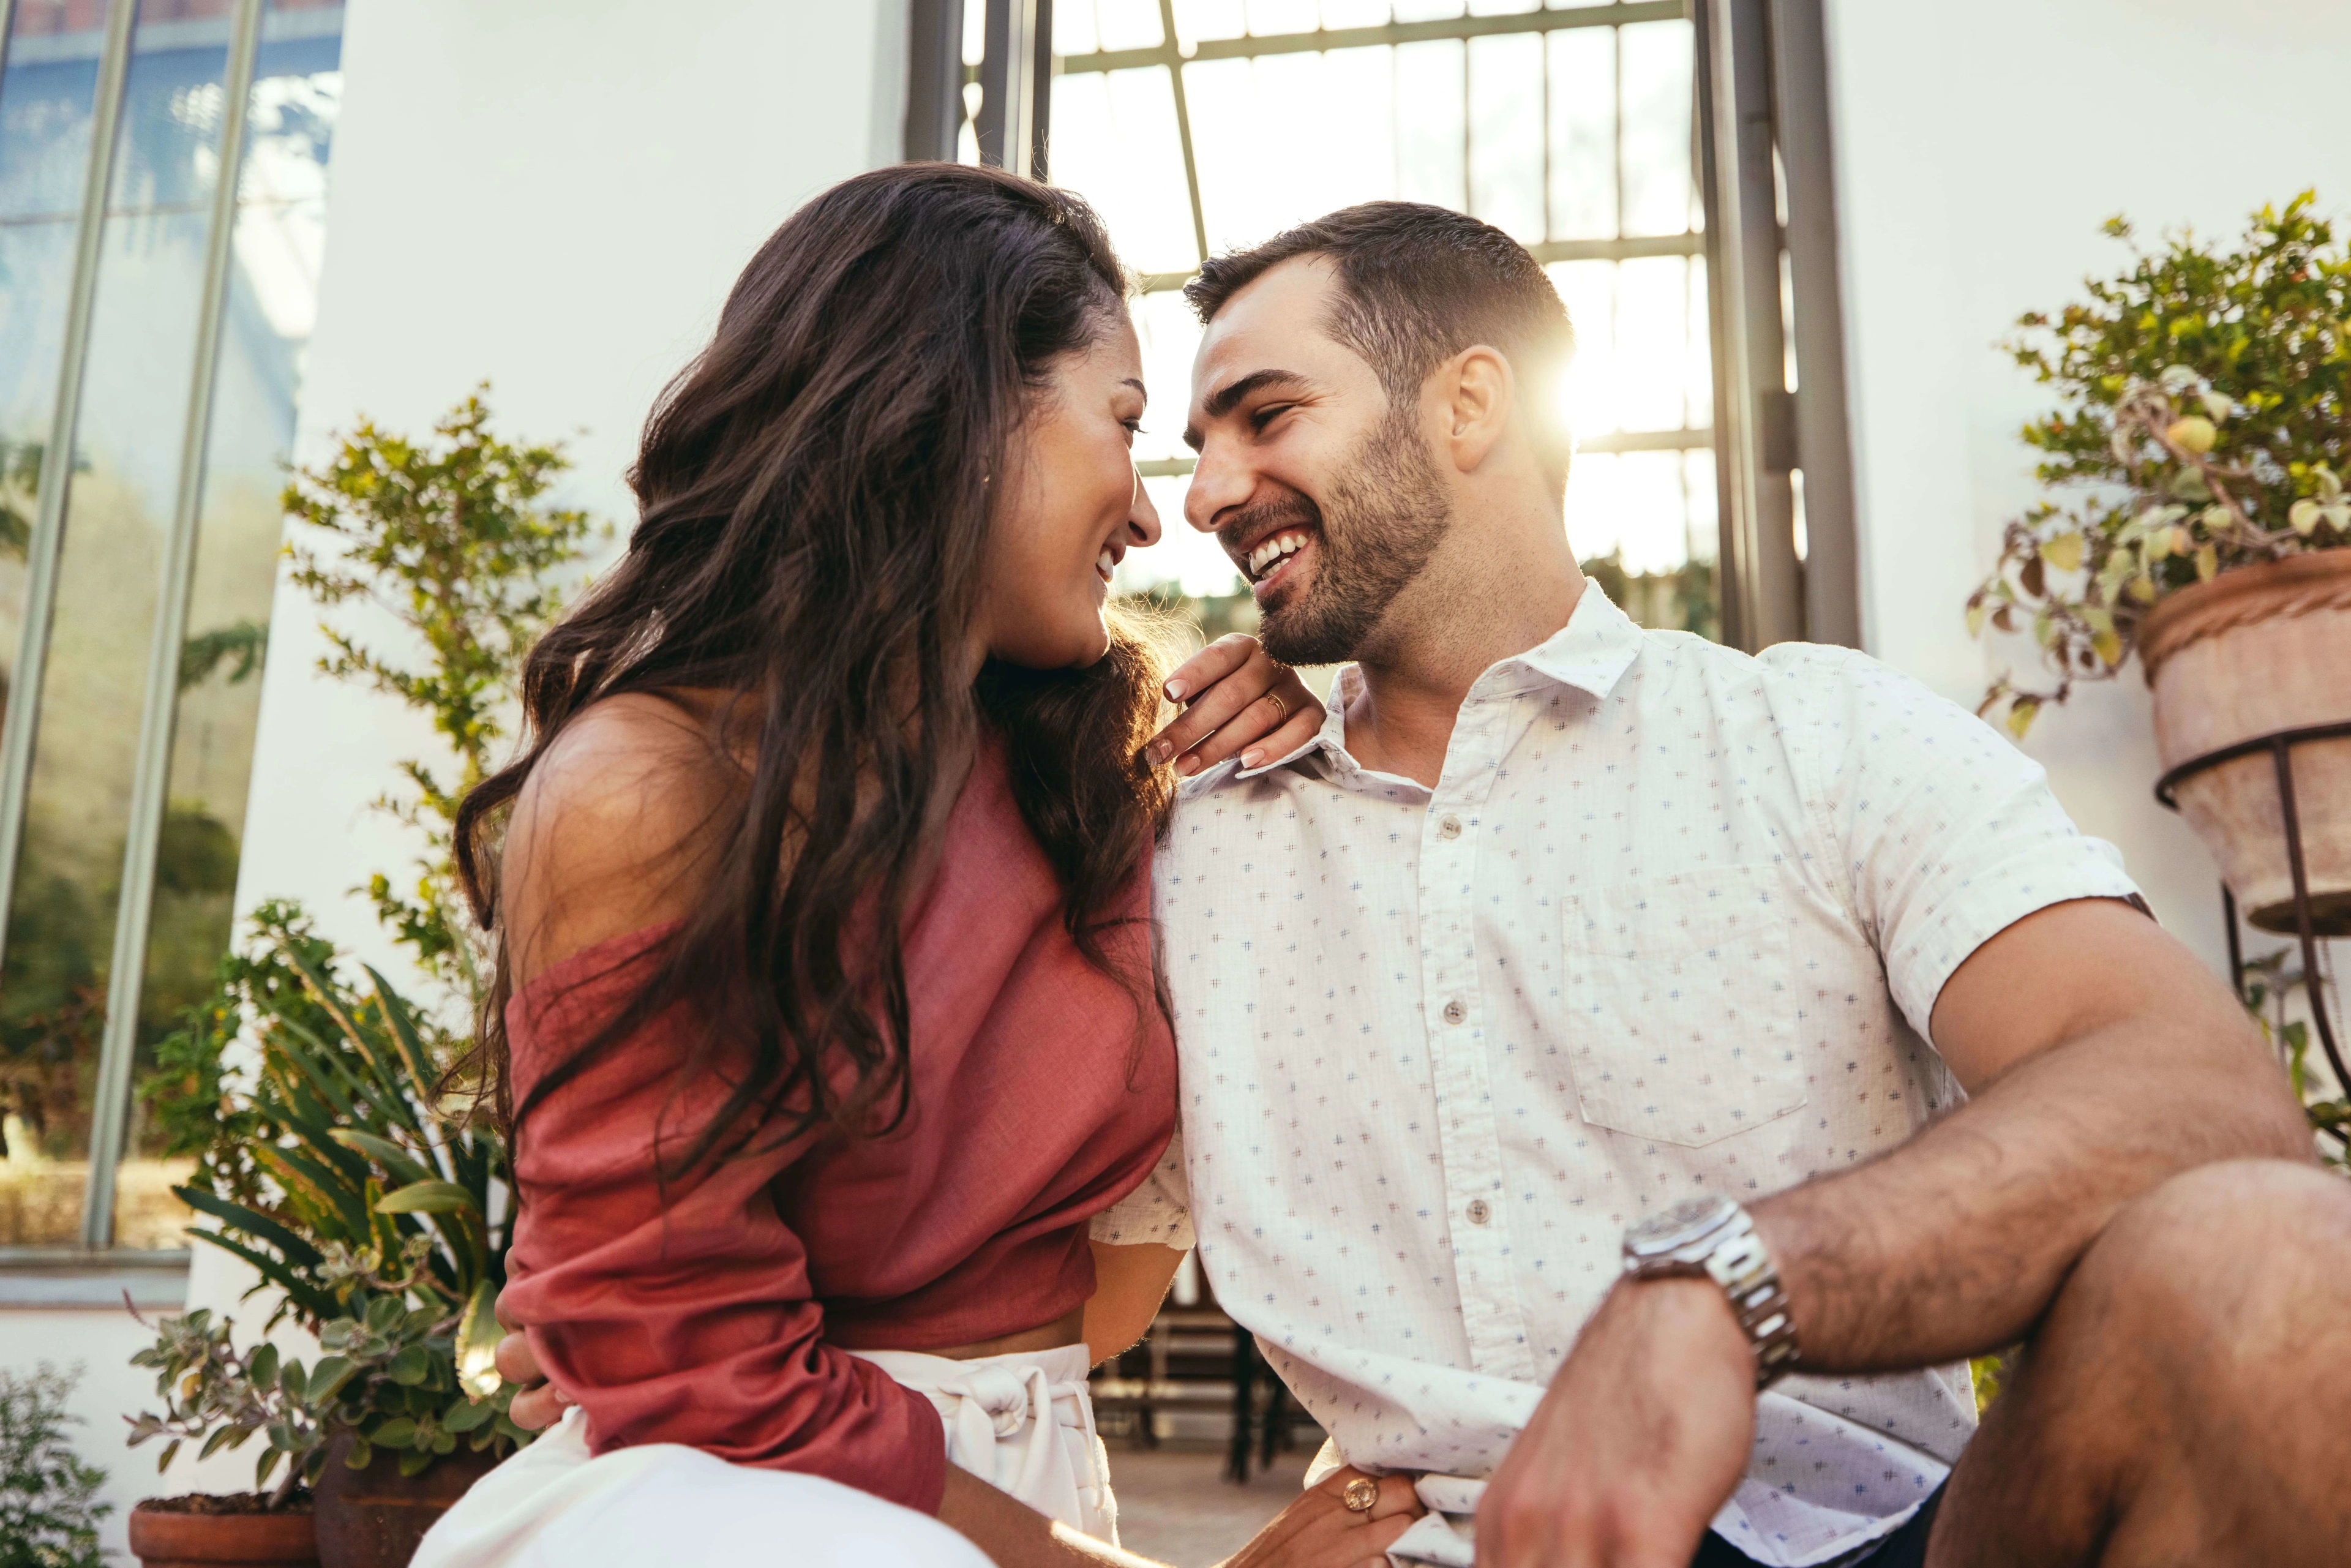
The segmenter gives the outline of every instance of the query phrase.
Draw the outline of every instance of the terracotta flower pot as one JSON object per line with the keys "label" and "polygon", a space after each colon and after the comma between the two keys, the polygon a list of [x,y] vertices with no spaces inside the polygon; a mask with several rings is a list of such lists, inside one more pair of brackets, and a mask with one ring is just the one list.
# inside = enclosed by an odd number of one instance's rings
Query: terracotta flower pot
{"label": "terracotta flower pot", "polygon": [[314,1516],[307,1503],[279,1512],[213,1511],[204,1505],[233,1504],[237,1499],[183,1498],[142,1502],[128,1516],[130,1551],[148,1568],[315,1568],[319,1562]]}
{"label": "terracotta flower pot", "polygon": [[354,1439],[345,1431],[329,1439],[325,1464],[314,1488],[320,1568],[405,1568],[430,1527],[480,1478],[498,1462],[489,1455],[460,1451],[440,1458],[416,1478],[401,1476],[396,1452],[378,1448],[366,1469],[352,1470],[345,1462]]}
{"label": "terracotta flower pot", "polygon": [[[2226,573],[2171,595],[2155,607],[2138,627],[2137,647],[2153,691],[2158,750],[2165,769],[2244,740],[2283,730],[2351,721],[2351,547],[2322,550]],[[2252,924],[2263,930],[2292,934],[2296,926],[2282,810],[2272,758],[2264,753],[2239,759],[2182,780],[2176,792],[2181,812],[2220,862],[2224,880]],[[2351,737],[2300,744],[2292,752],[2293,778],[2308,887],[2319,936],[2351,936]]]}

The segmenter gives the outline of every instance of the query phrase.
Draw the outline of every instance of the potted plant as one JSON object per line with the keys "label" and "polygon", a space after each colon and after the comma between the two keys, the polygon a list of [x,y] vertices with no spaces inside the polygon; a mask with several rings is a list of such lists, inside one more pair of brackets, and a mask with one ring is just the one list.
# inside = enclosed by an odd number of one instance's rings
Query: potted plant
{"label": "potted plant", "polygon": [[156,1391],[164,1411],[132,1417],[129,1447],[167,1437],[157,1469],[166,1469],[186,1441],[201,1442],[203,1455],[241,1447],[258,1433],[266,1437],[251,1494],[193,1495],[142,1501],[129,1519],[130,1550],[150,1568],[174,1568],[183,1563],[315,1565],[319,1554],[310,1499],[301,1483],[316,1475],[323,1458],[319,1424],[308,1400],[314,1385],[323,1389],[332,1373],[321,1364],[315,1378],[268,1343],[242,1354],[233,1345],[233,1321],[201,1311],[161,1320],[155,1344],[133,1356],[131,1364],[157,1370]]}
{"label": "potted plant", "polygon": [[[2281,212],[2264,206],[2241,239],[2219,246],[2178,235],[2115,277],[2087,280],[2088,301],[2023,317],[2011,351],[2059,395],[2062,407],[2022,431],[2053,497],[2006,526],[1997,570],[1966,601],[1970,629],[2032,632],[2053,681],[2035,690],[2003,676],[1984,699],[2021,738],[2042,706],[2064,700],[2075,681],[2112,677],[2136,652],[2153,691],[2158,752],[2166,769],[2254,737],[2351,720],[2351,259],[2304,193]],[[2297,919],[2273,762],[2256,754],[2189,777],[2176,790],[2182,814],[2210,849],[2247,919],[2262,929],[2293,933]],[[2351,738],[2297,746],[2291,757],[2308,884],[2321,935],[2351,935]],[[2126,240],[2131,228],[2117,217],[2105,229]]]}
{"label": "potted plant", "polygon": [[[201,1087],[219,1083],[218,1065],[232,1040],[258,1053],[256,1065],[213,1109],[221,1134],[201,1147],[196,1177],[175,1192],[218,1226],[192,1234],[249,1262],[279,1294],[269,1323],[288,1319],[317,1336],[325,1354],[309,1368],[277,1364],[266,1348],[241,1361],[203,1312],[167,1322],[163,1337],[140,1362],[188,1374],[215,1367],[223,1389],[179,1410],[134,1422],[134,1440],[168,1432],[178,1442],[205,1432],[206,1452],[266,1432],[260,1479],[281,1454],[289,1463],[274,1501],[288,1500],[298,1479],[314,1489],[319,1560],[328,1568],[405,1563],[434,1518],[528,1435],[506,1416],[512,1392],[493,1368],[495,1294],[503,1282],[505,1151],[496,1131],[440,1105],[436,1072],[415,1010],[371,968],[365,993],[350,987],[305,915],[285,904],[266,904],[252,917],[247,949],[224,959],[214,997],[158,1053]],[[185,1113],[172,1095],[158,1095],[165,1116]]]}

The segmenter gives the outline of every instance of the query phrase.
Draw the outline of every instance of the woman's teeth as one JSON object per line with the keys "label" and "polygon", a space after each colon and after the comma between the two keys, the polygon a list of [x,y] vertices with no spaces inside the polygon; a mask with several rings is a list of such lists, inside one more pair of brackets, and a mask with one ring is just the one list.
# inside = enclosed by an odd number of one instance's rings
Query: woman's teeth
{"label": "woman's teeth", "polygon": [[1283,531],[1262,541],[1251,550],[1248,559],[1248,570],[1252,580],[1261,580],[1271,567],[1286,556],[1294,553],[1308,542],[1308,537],[1300,531]]}
{"label": "woman's teeth", "polygon": [[1111,549],[1106,547],[1099,554],[1096,563],[1096,568],[1101,576],[1107,581],[1112,578],[1117,562],[1117,558]]}

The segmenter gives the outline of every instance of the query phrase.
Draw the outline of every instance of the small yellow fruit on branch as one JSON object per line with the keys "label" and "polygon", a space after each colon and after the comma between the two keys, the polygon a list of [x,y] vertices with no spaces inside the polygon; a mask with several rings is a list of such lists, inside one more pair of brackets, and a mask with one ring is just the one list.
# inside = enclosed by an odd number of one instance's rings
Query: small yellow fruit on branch
{"label": "small yellow fruit on branch", "polygon": [[2199,455],[2208,454],[2213,449],[2218,431],[2212,421],[2200,415],[2187,415],[2174,421],[2164,432],[2167,442],[2181,450]]}

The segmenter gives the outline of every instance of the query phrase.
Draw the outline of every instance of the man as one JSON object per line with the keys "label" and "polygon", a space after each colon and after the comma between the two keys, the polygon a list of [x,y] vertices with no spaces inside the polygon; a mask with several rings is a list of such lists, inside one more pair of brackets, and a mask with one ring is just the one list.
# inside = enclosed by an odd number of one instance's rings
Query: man
{"label": "man", "polygon": [[[1353,1466],[1416,1474],[1433,1510],[1395,1549],[1407,1557],[1506,1568],[1704,1563],[2277,1563],[2341,1560],[2351,1514],[2335,1460],[2351,1421],[2351,1189],[2316,1169],[2300,1113],[2229,990],[2145,915],[2111,848],[2077,834],[2032,765],[1971,716],[1855,653],[1791,644],[1754,656],[1635,626],[1580,578],[1562,525],[1566,444],[1549,414],[1570,326],[1540,267],[1500,232],[1449,211],[1373,203],[1211,263],[1186,291],[1206,322],[1186,438],[1200,455],[1186,509],[1254,581],[1267,652],[1294,664],[1347,660],[1317,740],[1291,756],[1223,762],[1188,784],[1155,876],[1177,1031],[1192,1208],[1209,1281]],[[1978,1436],[1965,1358],[2022,1341],[2022,1365]]]}
{"label": "man", "polygon": [[[1200,457],[1186,511],[1254,581],[1268,652],[1294,664],[1347,660],[1320,735],[1288,756],[1201,743],[1155,874],[1181,1068],[1190,1213],[1213,1288],[1333,1438],[1332,1463],[1412,1476],[1430,1510],[1394,1548],[1404,1560],[1512,1568],[1769,1564],[2333,1562],[2351,1521],[2332,1458],[2351,1412],[2351,1190],[2314,1169],[2300,1114],[2229,991],[2142,913],[2111,849],[2076,833],[2031,765],[1975,718],[1856,653],[1792,645],[1755,657],[1634,626],[1577,573],[1560,510],[1569,452],[1548,394],[1573,341],[1558,297],[1522,247],[1476,220],[1429,207],[1373,203],[1211,263],[1188,292],[1206,321],[1187,435]],[[1980,1436],[1964,1359],[2022,1341],[2027,1353]],[[1180,1236],[1179,1196],[1145,1192],[1113,1212],[1123,1240]],[[1305,1502],[1234,1559],[1234,1568],[1278,1568]],[[1197,687],[1218,674],[1228,648],[1177,673]],[[1212,688],[1186,735],[1223,724]]]}

